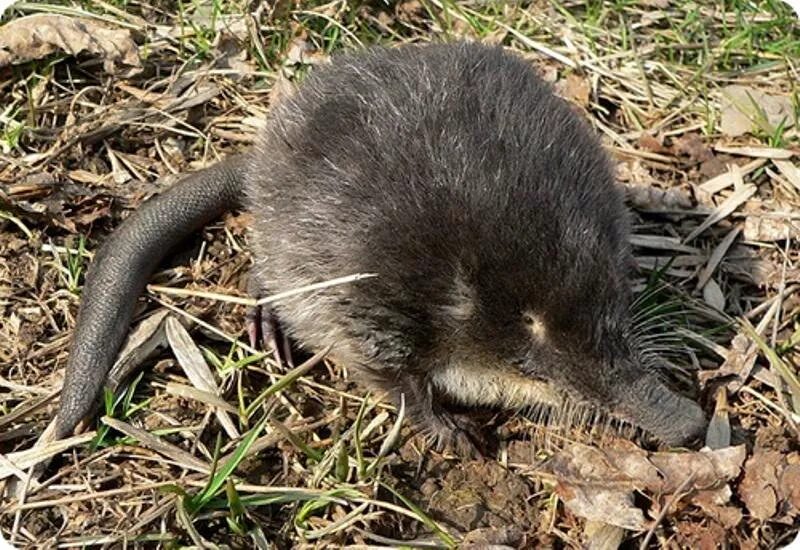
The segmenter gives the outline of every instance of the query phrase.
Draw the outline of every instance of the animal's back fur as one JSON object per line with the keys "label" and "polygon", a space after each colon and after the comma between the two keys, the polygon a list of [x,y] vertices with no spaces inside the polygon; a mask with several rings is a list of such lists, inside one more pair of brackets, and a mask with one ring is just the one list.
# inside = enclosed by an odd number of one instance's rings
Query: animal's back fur
{"label": "animal's back fur", "polygon": [[461,269],[472,269],[484,277],[505,281],[506,293],[497,293],[490,301],[517,300],[524,288],[538,295],[531,298],[564,315],[572,324],[583,317],[588,326],[597,324],[595,316],[602,308],[625,308],[626,214],[603,151],[588,128],[524,61],[497,48],[464,44],[373,51],[338,59],[335,64],[315,70],[297,94],[274,109],[249,171],[248,192],[255,221],[252,242],[257,254],[256,275],[270,292],[358,272],[377,273],[378,278],[279,304],[276,311],[301,342],[317,347],[343,336],[355,336],[368,346],[349,355],[355,362],[378,359],[382,367],[412,363],[439,344],[436,313],[453,299],[454,284]]}

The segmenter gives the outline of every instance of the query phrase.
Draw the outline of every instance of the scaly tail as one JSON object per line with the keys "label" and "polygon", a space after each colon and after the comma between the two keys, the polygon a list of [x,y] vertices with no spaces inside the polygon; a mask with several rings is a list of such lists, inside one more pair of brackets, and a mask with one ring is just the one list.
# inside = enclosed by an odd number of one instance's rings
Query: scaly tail
{"label": "scaly tail", "polygon": [[84,287],[67,365],[56,424],[56,437],[61,438],[72,434],[79,423],[93,411],[109,371],[125,338],[132,319],[137,297],[142,293],[149,278],[170,250],[198,229],[226,212],[242,205],[245,157],[237,155],[187,177],[160,195],[146,202],[125,220],[115,232],[107,238],[95,256]]}

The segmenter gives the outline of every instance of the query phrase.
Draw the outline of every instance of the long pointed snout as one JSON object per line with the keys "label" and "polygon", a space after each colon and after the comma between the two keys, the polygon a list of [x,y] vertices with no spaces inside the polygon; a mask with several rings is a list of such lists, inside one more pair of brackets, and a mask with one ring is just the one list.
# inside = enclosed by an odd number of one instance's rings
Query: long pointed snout
{"label": "long pointed snout", "polygon": [[686,444],[701,437],[707,425],[707,420],[701,407],[696,402],[672,392],[655,374],[647,373],[619,389],[618,397],[617,412],[627,420],[648,431],[670,446],[678,446]]}

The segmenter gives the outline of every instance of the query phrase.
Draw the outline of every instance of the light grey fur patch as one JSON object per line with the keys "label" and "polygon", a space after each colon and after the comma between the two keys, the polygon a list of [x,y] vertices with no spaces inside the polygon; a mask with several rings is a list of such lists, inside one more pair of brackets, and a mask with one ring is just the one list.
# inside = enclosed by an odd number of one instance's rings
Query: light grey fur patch
{"label": "light grey fur patch", "polygon": [[481,365],[459,364],[451,364],[434,372],[432,378],[434,385],[464,405],[503,406],[510,408],[520,408],[533,406],[539,404],[555,406],[562,404],[561,395],[545,382],[525,377],[508,369],[489,368]]}
{"label": "light grey fur patch", "polygon": [[474,289],[466,282],[461,274],[457,274],[455,278],[452,292],[448,303],[442,307],[442,311],[454,320],[462,322],[466,321],[472,317],[475,311],[475,298]]}

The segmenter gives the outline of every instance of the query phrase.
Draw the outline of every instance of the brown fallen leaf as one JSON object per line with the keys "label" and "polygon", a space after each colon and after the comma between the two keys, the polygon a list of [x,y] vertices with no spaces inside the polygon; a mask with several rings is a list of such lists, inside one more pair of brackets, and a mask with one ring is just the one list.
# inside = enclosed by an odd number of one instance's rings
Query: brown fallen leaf
{"label": "brown fallen leaf", "polygon": [[643,133],[637,140],[637,145],[642,149],[652,152],[662,154],[670,152],[670,149],[663,144],[663,136],[657,136],[657,137],[647,133]]}
{"label": "brown fallen leaf", "polygon": [[[800,511],[800,463],[792,463],[785,468],[780,479],[780,486],[782,495],[794,509]],[[797,453],[789,456],[786,460],[798,459]]]}
{"label": "brown fallen leaf", "polygon": [[740,445],[711,451],[702,450],[697,452],[678,453],[664,452],[653,453],[650,458],[650,462],[656,466],[663,477],[657,486],[648,487],[649,489],[663,493],[672,493],[690,473],[694,472],[693,482],[690,488],[707,490],[713,487],[723,486],[724,482],[734,479],[738,476],[746,454],[745,445]]}
{"label": "brown fallen leaf", "polygon": [[775,217],[781,213],[778,210],[767,216],[751,215],[746,217],[744,227],[744,238],[749,241],[769,242],[800,238],[800,227],[792,217],[795,214],[787,210],[785,217]]}
{"label": "brown fallen leaf", "polygon": [[681,155],[688,157],[690,162],[695,163],[699,163],[710,159],[713,155],[711,149],[707,147],[702,137],[696,133],[688,133],[673,140],[672,149],[673,153],[677,156]]}
{"label": "brown fallen leaf", "polygon": [[730,547],[729,537],[724,527],[715,521],[701,523],[687,522],[680,522],[675,525],[678,532],[676,548],[689,548],[693,550],[715,550],[722,548]]}
{"label": "brown fallen leaf", "polygon": [[734,527],[741,521],[743,516],[742,511],[738,508],[728,504],[732,496],[732,491],[727,485],[719,489],[707,491],[701,491],[693,497],[692,502],[701,508],[707,515],[715,520],[728,529]]}
{"label": "brown fallen leaf", "polygon": [[[220,391],[213,373],[208,365],[199,348],[192,339],[188,331],[179,321],[172,317],[167,317],[165,321],[165,334],[168,342],[180,366],[194,387],[213,396],[219,396]],[[231,438],[238,438],[240,435],[235,423],[231,418],[228,411],[218,408],[214,410],[223,428]]]}
{"label": "brown fallen leaf", "polygon": [[[649,453],[629,442],[619,440],[602,449],[576,443],[560,451],[543,464],[538,471],[555,479],[557,493],[572,512],[579,516],[632,530],[641,530],[647,527],[643,512],[633,504],[633,490],[648,491],[658,496],[687,492],[690,503],[698,495],[716,506],[723,506],[728,502],[724,499],[726,483],[738,476],[745,457],[745,445],[695,452],[665,452]],[[704,493],[721,490],[713,498]]]}
{"label": "brown fallen leaf", "polygon": [[322,51],[315,49],[313,45],[301,36],[293,39],[290,44],[284,55],[284,65],[287,67],[299,65],[312,65],[325,63],[329,61],[329,56]]}
{"label": "brown fallen leaf", "polygon": [[589,104],[591,91],[591,84],[588,78],[570,73],[564,78],[555,83],[555,87],[556,91],[560,96],[581,106],[585,107]]}
{"label": "brown fallen leaf", "polygon": [[706,265],[703,270],[698,276],[697,288],[702,289],[709,281],[717,268],[724,258],[740,231],[740,227],[736,227],[728,233],[713,250]]}
{"label": "brown fallen leaf", "polygon": [[761,521],[780,519],[787,515],[796,518],[800,512],[800,455],[796,452],[787,455],[775,450],[757,449],[745,464],[743,477],[739,485],[738,494],[752,516]]}
{"label": "brown fallen leaf", "polygon": [[516,526],[509,525],[507,526],[478,528],[467,533],[461,541],[460,547],[475,550],[486,548],[511,548],[518,547],[523,535],[520,528]]}
{"label": "brown fallen leaf", "polygon": [[166,345],[166,338],[164,328],[165,319],[169,316],[169,311],[164,309],[154,312],[133,328],[127,338],[122,350],[118,353],[117,358],[108,376],[107,387],[114,392],[128,377],[144,361],[156,350]]}
{"label": "brown fallen leaf", "polygon": [[757,129],[769,134],[773,133],[775,128],[782,124],[786,127],[792,126],[795,122],[791,98],[787,96],[780,96],[767,94],[760,90],[740,85],[730,85],[721,90],[723,100],[721,110],[720,131],[726,135],[732,137],[737,137]]}
{"label": "brown fallen leaf", "polygon": [[592,521],[587,521],[584,530],[584,538],[586,542],[586,550],[616,550],[622,543],[625,537],[625,529],[602,522]]}
{"label": "brown fallen leaf", "polygon": [[268,94],[269,104],[273,108],[285,100],[293,96],[296,91],[296,85],[281,72],[279,71],[275,80]]}
{"label": "brown fallen leaf", "polygon": [[646,529],[646,523],[642,510],[634,506],[633,491],[623,491],[599,487],[595,487],[564,483],[559,483],[556,488],[556,492],[563,500],[572,513],[591,521],[604,522],[610,525],[634,531],[640,531]]}
{"label": "brown fallen leaf", "polygon": [[753,517],[761,521],[765,521],[776,514],[779,500],[776,490],[778,486],[778,472],[784,459],[780,452],[774,451],[756,451],[752,457],[745,462],[745,474],[739,486],[739,495]]}
{"label": "brown fallen leaf", "polygon": [[111,28],[95,20],[48,14],[35,14],[13,20],[3,26],[0,35],[0,67],[43,58],[60,51],[72,55],[88,52],[102,59],[104,68],[109,73],[116,73],[121,65],[136,69],[140,67],[138,49],[128,30]]}

